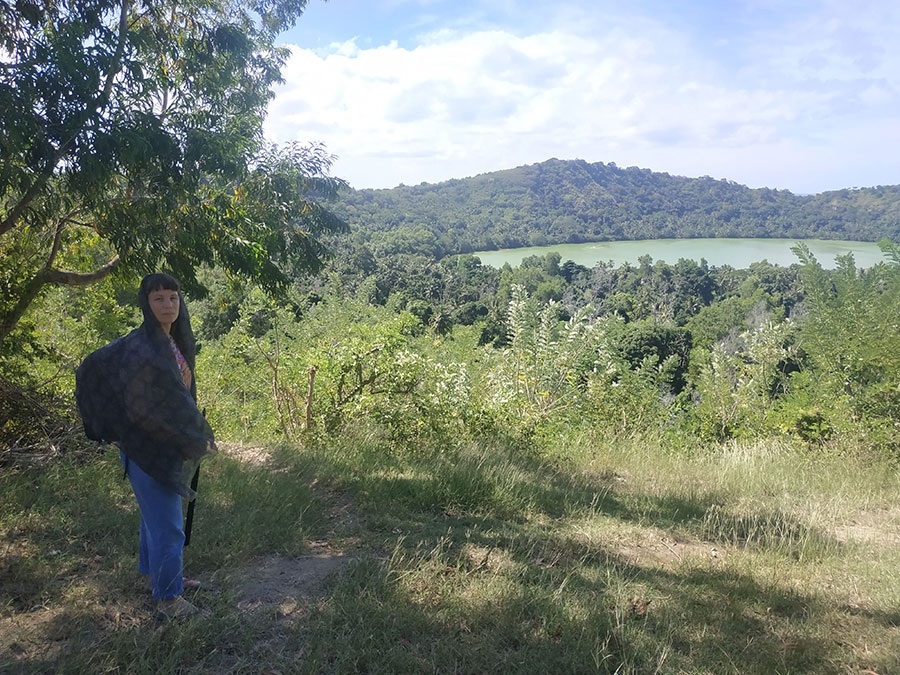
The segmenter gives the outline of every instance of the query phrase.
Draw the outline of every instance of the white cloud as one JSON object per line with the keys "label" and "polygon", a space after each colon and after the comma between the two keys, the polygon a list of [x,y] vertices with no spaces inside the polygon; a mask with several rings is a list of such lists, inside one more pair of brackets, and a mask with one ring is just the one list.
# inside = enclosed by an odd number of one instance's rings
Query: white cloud
{"label": "white cloud", "polygon": [[[835,124],[820,126],[853,102],[892,110],[898,103],[895,44],[871,37],[877,17],[862,12],[846,31],[839,23],[810,18],[729,47],[736,61],[753,60],[737,72],[701,52],[686,36],[651,21],[642,21],[638,31],[608,17],[592,26],[557,24],[542,32],[523,36],[504,30],[434,33],[412,50],[394,43],[362,49],[353,41],[333,45],[323,54],[295,47],[283,72],[286,82],[271,105],[266,133],[272,140],[320,140],[340,158],[333,170],[357,187],[390,187],[400,183],[434,182],[558,157],[641,165],[656,170],[693,175],[709,174],[751,184],[810,191],[842,186],[827,184],[818,189],[808,178],[828,182],[829,166],[849,161],[815,144],[833,132]],[[847,138],[863,139],[864,118],[849,125]],[[848,143],[831,137],[833,152],[843,152]],[[801,47],[792,48],[791,31],[804,37]],[[736,42],[714,37],[718,49]],[[867,40],[870,48],[854,50],[859,40]],[[882,168],[891,161],[872,162]]]}

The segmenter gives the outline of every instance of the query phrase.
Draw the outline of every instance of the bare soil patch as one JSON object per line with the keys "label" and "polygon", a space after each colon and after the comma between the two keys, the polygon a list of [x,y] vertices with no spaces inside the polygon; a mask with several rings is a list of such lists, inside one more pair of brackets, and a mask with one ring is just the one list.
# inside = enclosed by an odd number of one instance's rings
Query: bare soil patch
{"label": "bare soil patch", "polygon": [[354,557],[341,554],[322,554],[289,558],[275,555],[258,558],[248,565],[227,573],[226,580],[235,588],[238,608],[245,611],[279,610],[282,615],[290,614],[301,606],[317,600],[325,595],[327,578],[341,571]]}
{"label": "bare soil patch", "polygon": [[666,568],[672,568],[688,560],[707,560],[714,564],[721,562],[725,554],[722,548],[697,539],[680,537],[676,539],[668,533],[654,529],[630,536],[626,541],[617,542],[613,549],[615,556],[622,562],[628,564],[649,565]]}
{"label": "bare soil patch", "polygon": [[895,546],[900,544],[900,508],[893,508],[889,509],[881,509],[859,513],[852,521],[838,524],[833,528],[833,535],[838,541],[843,542],[878,543],[884,546]]}
{"label": "bare soil patch", "polygon": [[[330,533],[340,533],[337,540],[325,539],[308,542],[312,554],[298,557],[285,557],[278,555],[261,556],[249,564],[238,569],[225,572],[225,584],[235,589],[238,608],[244,611],[276,611],[284,617],[322,598],[326,591],[326,581],[345,567],[355,556],[348,554],[345,550],[358,548],[358,538],[345,536],[358,525],[358,520],[353,512],[352,505],[344,496],[313,480],[312,486],[326,504]],[[267,448],[228,442],[219,444],[221,451],[250,465],[262,466],[272,462],[271,452]]]}
{"label": "bare soil patch", "polygon": [[[132,593],[99,595],[89,590],[82,590],[82,598],[61,603],[35,605],[29,609],[0,617],[0,672],[8,672],[3,668],[19,663],[52,663],[70,647],[73,641],[84,643],[99,639],[106,633],[156,622],[153,612],[153,602],[144,586],[136,582]],[[109,583],[108,575],[90,575],[84,579],[85,587],[93,583]]]}
{"label": "bare soil patch", "polygon": [[245,463],[255,466],[264,466],[270,462],[271,458],[271,453],[267,448],[233,442],[217,442],[220,452],[236,458]]}

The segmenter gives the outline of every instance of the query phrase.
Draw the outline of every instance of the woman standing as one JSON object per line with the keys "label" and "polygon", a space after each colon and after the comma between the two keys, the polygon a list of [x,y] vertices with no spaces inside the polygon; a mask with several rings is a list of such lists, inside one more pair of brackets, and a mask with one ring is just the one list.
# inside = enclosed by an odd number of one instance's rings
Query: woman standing
{"label": "woman standing", "polygon": [[194,615],[198,608],[182,597],[185,585],[198,585],[182,576],[184,536],[181,499],[193,500],[196,495],[187,484],[203,456],[216,451],[212,430],[196,406],[195,344],[189,318],[177,280],[165,273],[147,275],[140,283],[139,299],[144,321],[137,329],[88,356],[76,372],[76,398],[87,437],[117,444],[141,512],[139,571],[148,576],[159,614],[166,619]]}

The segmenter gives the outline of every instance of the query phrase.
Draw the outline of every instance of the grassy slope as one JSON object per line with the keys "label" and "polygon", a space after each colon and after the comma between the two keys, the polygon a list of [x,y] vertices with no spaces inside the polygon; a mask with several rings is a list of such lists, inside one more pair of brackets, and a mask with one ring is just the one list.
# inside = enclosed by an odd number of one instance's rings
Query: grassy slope
{"label": "grassy slope", "polygon": [[[147,593],[138,587],[135,560],[138,515],[112,451],[88,463],[59,462],[48,468],[6,470],[0,498],[0,667],[28,672],[358,672],[381,673],[423,672],[798,673],[900,673],[900,511],[895,504],[899,479],[891,466],[848,454],[823,455],[777,443],[737,444],[688,456],[668,453],[653,440],[614,440],[578,429],[528,452],[491,441],[401,455],[389,453],[379,432],[362,430],[332,441],[257,453],[226,451],[205,465],[194,543],[186,553],[187,571],[210,582],[195,598],[212,616],[172,626],[154,621]],[[240,602],[246,586],[277,553],[282,562],[312,551],[321,557],[347,555],[348,564],[319,588],[253,606]]]}

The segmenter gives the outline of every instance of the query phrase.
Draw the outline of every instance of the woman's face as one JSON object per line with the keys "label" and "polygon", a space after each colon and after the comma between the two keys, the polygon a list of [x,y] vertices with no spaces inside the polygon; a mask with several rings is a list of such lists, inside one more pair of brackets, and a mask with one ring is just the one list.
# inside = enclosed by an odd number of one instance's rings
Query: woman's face
{"label": "woman's face", "polygon": [[178,319],[180,304],[178,291],[163,289],[151,291],[148,296],[150,309],[155,317],[160,323],[167,334],[172,325]]}

